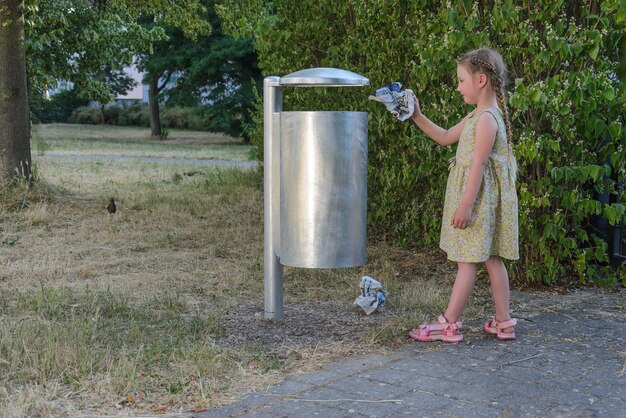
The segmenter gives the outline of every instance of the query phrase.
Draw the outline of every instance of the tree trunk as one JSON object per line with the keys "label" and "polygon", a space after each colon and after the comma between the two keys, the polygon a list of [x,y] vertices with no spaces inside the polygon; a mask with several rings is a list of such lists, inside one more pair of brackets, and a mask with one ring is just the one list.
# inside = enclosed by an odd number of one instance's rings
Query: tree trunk
{"label": "tree trunk", "polygon": [[30,143],[30,116],[28,100],[25,58],[24,9],[24,0],[7,0],[0,3],[5,8],[0,8],[0,181],[5,181],[19,176],[31,181],[32,165]]}
{"label": "tree trunk", "polygon": [[151,136],[160,138],[162,133],[159,110],[158,93],[159,93],[158,84],[158,78],[152,78],[149,83],[149,116],[151,131]]}

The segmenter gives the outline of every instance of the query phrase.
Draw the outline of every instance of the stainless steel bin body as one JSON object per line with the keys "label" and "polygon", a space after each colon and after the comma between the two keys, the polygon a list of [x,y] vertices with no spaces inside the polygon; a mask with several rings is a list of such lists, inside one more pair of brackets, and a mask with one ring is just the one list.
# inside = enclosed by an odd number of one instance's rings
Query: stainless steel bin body
{"label": "stainless steel bin body", "polygon": [[280,264],[289,266],[311,268],[330,268],[359,266],[366,263],[367,172],[367,113],[342,111],[308,111],[304,112],[280,112]]}

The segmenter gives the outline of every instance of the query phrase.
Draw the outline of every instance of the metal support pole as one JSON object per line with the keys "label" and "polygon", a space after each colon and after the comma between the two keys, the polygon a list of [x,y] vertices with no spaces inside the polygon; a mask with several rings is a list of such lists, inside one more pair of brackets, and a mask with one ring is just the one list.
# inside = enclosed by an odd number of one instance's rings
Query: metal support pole
{"label": "metal support pole", "polygon": [[280,133],[275,126],[282,110],[282,88],[279,84],[279,77],[271,76],[264,79],[263,99],[264,103],[264,248],[264,319],[279,320],[283,318],[283,267],[279,262],[280,216]]}

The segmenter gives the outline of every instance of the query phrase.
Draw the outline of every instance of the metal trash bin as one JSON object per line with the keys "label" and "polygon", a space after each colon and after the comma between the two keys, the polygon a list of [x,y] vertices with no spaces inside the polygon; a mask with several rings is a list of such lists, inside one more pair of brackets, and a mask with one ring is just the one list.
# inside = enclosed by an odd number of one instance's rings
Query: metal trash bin
{"label": "metal trash bin", "polygon": [[289,266],[311,268],[331,268],[360,266],[366,263],[367,169],[367,112],[319,112],[309,111],[305,112],[282,112],[280,119],[281,142],[280,149],[280,209],[281,241],[280,264]]}
{"label": "metal trash bin", "polygon": [[264,84],[264,238],[265,319],[281,319],[283,314],[282,265],[311,268],[333,268],[358,266],[366,263],[367,169],[367,113],[346,111],[282,111],[282,87],[312,87],[369,86],[369,79],[352,72],[333,68],[314,68],[296,72],[283,77],[265,77]]}

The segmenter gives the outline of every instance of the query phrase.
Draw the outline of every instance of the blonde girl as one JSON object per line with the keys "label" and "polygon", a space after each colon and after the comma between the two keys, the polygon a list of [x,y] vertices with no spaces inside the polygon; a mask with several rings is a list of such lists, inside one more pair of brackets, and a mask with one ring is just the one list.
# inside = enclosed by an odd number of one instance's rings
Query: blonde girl
{"label": "blonde girl", "polygon": [[462,341],[460,317],[475,284],[477,263],[485,263],[490,279],[492,295],[495,305],[495,315],[488,319],[484,326],[484,331],[502,340],[516,339],[514,329],[517,321],[509,316],[509,280],[507,271],[502,259],[518,260],[518,206],[515,186],[516,164],[510,142],[512,137],[509,117],[504,98],[505,66],[501,55],[493,49],[482,48],[467,53],[460,58],[457,66],[458,90],[466,103],[477,106],[464,119],[450,129],[445,129],[432,122],[421,112],[419,101],[415,98],[415,109],[412,120],[422,131],[439,145],[449,146],[458,142],[456,155],[452,160],[446,190],[440,241],[440,247],[447,253],[448,259],[457,262],[458,271],[447,308],[436,323],[424,324],[408,333],[415,340],[428,342],[433,341],[456,342]]}

